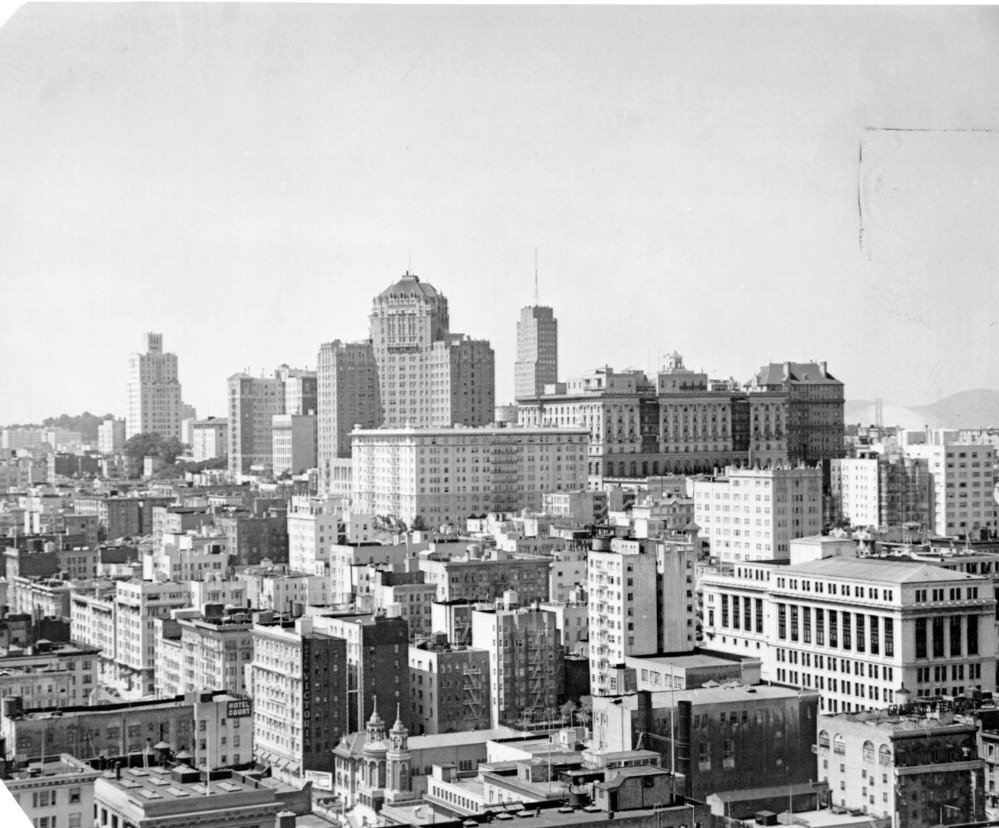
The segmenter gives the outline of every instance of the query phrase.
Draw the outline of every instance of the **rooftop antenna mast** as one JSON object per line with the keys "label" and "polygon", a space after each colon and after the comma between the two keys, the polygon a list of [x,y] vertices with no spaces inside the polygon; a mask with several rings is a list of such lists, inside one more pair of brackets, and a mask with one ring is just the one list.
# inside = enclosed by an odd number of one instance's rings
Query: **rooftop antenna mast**
{"label": "rooftop antenna mast", "polygon": [[539,305],[539,297],[538,274],[538,254],[537,247],[535,247],[535,295],[534,297],[535,301],[535,305]]}

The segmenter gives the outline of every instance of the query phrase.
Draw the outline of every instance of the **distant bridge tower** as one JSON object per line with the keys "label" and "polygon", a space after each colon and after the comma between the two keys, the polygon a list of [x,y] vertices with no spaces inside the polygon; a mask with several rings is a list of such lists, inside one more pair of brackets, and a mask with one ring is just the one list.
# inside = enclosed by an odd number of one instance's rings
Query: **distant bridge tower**
{"label": "distant bridge tower", "polygon": [[879,397],[875,401],[875,424],[879,432],[883,430],[883,399]]}

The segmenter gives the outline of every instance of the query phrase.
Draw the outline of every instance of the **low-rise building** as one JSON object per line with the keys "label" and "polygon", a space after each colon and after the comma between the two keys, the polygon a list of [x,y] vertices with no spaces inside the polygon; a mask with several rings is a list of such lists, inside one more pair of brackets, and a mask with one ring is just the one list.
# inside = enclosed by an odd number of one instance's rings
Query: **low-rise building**
{"label": "low-rise building", "polygon": [[410,694],[414,729],[417,734],[455,733],[489,728],[491,719],[490,688],[490,651],[449,645],[440,633],[435,639],[409,647],[409,664]]}
{"label": "low-rise building", "polygon": [[959,721],[945,709],[946,705],[903,704],[889,710],[874,710],[818,716],[818,741],[819,777],[828,783],[833,804],[890,820],[891,828],[924,828],[947,824],[973,823],[985,819],[984,760],[978,756],[976,740],[978,726],[972,720]]}
{"label": "low-rise building", "polygon": [[101,775],[84,762],[65,752],[47,760],[43,758],[15,769],[4,777],[2,784],[13,797],[17,804],[36,828],[56,828],[61,825],[67,828],[83,828],[93,823],[95,779]]}

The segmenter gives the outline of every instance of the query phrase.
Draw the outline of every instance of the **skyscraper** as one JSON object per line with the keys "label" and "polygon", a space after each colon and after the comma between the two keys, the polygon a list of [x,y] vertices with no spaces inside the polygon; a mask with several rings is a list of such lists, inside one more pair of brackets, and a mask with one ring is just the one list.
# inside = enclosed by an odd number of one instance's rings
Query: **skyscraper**
{"label": "skyscraper", "polygon": [[279,376],[254,378],[245,373],[239,373],[228,378],[229,432],[229,473],[234,476],[250,473],[254,466],[267,475],[271,472],[273,460],[273,415],[285,413],[285,396],[284,383]]}
{"label": "skyscraper", "polygon": [[515,399],[540,396],[546,384],[557,383],[558,356],[557,321],[550,307],[534,305],[522,308],[517,327],[517,359],[515,365]]}
{"label": "skyscraper", "polygon": [[[317,364],[318,392],[318,462],[321,488],[325,492],[331,491],[336,473],[335,460],[351,458],[351,442],[350,433],[357,424],[365,428],[375,428],[381,424],[381,403],[378,378],[378,369],[370,341],[347,343],[336,340],[320,346]],[[349,469],[349,462],[344,468]]]}
{"label": "skyscraper", "polygon": [[163,338],[161,333],[146,333],[146,353],[134,353],[130,355],[127,394],[126,439],[140,433],[155,432],[166,438],[173,437],[180,439],[182,410],[181,387],[178,377],[178,363],[176,354],[163,352]]}
{"label": "skyscraper", "polygon": [[401,279],[375,297],[370,317],[372,346],[378,371],[384,426],[445,427],[456,424],[479,426],[492,422],[495,403],[494,374],[494,353],[488,342],[449,332],[448,299],[432,286],[407,271]]}

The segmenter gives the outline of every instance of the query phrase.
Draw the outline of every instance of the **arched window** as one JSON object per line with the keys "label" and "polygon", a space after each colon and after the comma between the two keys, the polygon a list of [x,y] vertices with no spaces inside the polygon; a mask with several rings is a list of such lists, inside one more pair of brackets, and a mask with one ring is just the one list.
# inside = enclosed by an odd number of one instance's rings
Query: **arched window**
{"label": "arched window", "polygon": [[833,751],[837,754],[845,754],[845,742],[843,736],[838,733],[833,736]]}
{"label": "arched window", "polygon": [[818,745],[820,749],[828,749],[830,746],[830,740],[828,732],[824,730],[820,730],[818,734]]}
{"label": "arched window", "polygon": [[863,763],[874,763],[874,743],[868,740],[863,743]]}
{"label": "arched window", "polygon": [[878,752],[879,760],[879,764],[882,766],[892,766],[892,756],[890,748],[886,745],[881,745]]}

